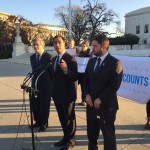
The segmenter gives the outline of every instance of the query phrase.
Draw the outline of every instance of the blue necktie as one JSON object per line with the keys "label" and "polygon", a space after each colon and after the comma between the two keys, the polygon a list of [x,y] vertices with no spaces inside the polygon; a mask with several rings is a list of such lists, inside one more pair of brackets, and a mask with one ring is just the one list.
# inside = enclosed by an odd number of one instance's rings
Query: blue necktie
{"label": "blue necktie", "polygon": [[95,68],[94,72],[95,74],[98,70],[100,66],[101,58],[97,58],[97,64]]}
{"label": "blue necktie", "polygon": [[39,63],[40,55],[37,55],[36,58],[36,63],[38,66]]}
{"label": "blue necktie", "polygon": [[56,71],[58,66],[59,60],[59,55],[58,55],[55,62],[55,66],[54,71]]}

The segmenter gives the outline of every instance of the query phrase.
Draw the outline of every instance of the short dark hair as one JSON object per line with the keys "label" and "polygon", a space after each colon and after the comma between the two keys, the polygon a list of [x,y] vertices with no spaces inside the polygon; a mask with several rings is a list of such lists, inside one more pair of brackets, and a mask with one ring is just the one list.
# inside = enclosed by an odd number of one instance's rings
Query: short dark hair
{"label": "short dark hair", "polygon": [[109,41],[109,40],[106,36],[105,34],[101,34],[97,35],[94,39],[95,40],[100,44],[104,43],[104,41]]}
{"label": "short dark hair", "polygon": [[53,42],[56,38],[61,37],[64,42],[65,42],[65,38],[64,37],[60,35],[56,35],[53,39]]}
{"label": "short dark hair", "polygon": [[99,34],[101,35],[97,35],[94,39],[96,41],[101,45],[104,46],[106,46],[107,51],[108,50],[110,42],[108,38],[107,38],[105,34]]}

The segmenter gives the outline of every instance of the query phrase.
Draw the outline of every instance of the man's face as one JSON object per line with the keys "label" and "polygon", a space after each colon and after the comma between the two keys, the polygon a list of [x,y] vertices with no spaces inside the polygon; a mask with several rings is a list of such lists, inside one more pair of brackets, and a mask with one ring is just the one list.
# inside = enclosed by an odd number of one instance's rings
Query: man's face
{"label": "man's face", "polygon": [[42,41],[38,40],[34,42],[33,44],[34,50],[37,52],[35,53],[41,54],[43,51],[43,45],[42,47],[41,42]]}
{"label": "man's face", "polygon": [[93,40],[92,43],[93,54],[97,56],[101,56],[102,54],[102,49],[101,44],[97,43],[99,42],[95,40]]}
{"label": "man's face", "polygon": [[54,47],[57,53],[60,54],[64,52],[65,50],[65,43],[61,37],[58,37],[54,39],[53,44],[54,42]]}

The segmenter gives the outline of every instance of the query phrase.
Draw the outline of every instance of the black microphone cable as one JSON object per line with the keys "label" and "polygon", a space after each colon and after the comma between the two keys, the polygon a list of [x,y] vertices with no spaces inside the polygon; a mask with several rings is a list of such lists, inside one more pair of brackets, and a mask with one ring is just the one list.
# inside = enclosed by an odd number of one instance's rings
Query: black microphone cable
{"label": "black microphone cable", "polygon": [[[21,84],[21,89],[23,89],[23,100],[21,112],[19,120],[19,123],[17,127],[17,133],[11,149],[12,150],[14,150],[15,145],[17,141],[18,135],[19,137],[19,132],[20,128],[23,115],[24,112],[27,119],[28,127],[30,123],[29,122],[29,115],[27,113],[26,101],[25,97],[25,93],[28,92],[29,89],[28,88],[32,78],[33,78],[33,75],[30,73],[29,73],[24,80],[22,86]],[[39,142],[41,148],[40,149],[42,150],[42,144],[38,138],[36,132],[35,132],[34,136],[36,139],[37,143],[36,144],[36,148],[38,145]],[[23,148],[21,150],[30,150],[30,148]],[[23,139],[22,146],[23,147],[24,143],[24,141]],[[25,139],[25,136],[24,137]]]}
{"label": "black microphone cable", "polygon": [[[23,102],[20,116],[19,123],[17,127],[17,134],[15,138],[15,141],[14,142],[11,150],[14,150],[14,147],[16,143],[19,133],[19,128],[20,130],[21,123],[23,112],[25,111],[28,123],[29,125],[29,122],[26,108],[25,97],[25,90],[23,90]],[[26,110],[24,110],[24,109],[25,109]]]}

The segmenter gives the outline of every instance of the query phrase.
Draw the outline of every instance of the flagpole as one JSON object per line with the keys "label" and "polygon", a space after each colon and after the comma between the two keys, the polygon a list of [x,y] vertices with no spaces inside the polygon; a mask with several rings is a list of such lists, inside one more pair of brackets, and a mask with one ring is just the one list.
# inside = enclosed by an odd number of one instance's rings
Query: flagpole
{"label": "flagpole", "polygon": [[69,0],[69,39],[71,39],[72,35],[71,36],[72,31],[72,27],[70,26],[72,26],[71,21],[71,0]]}

